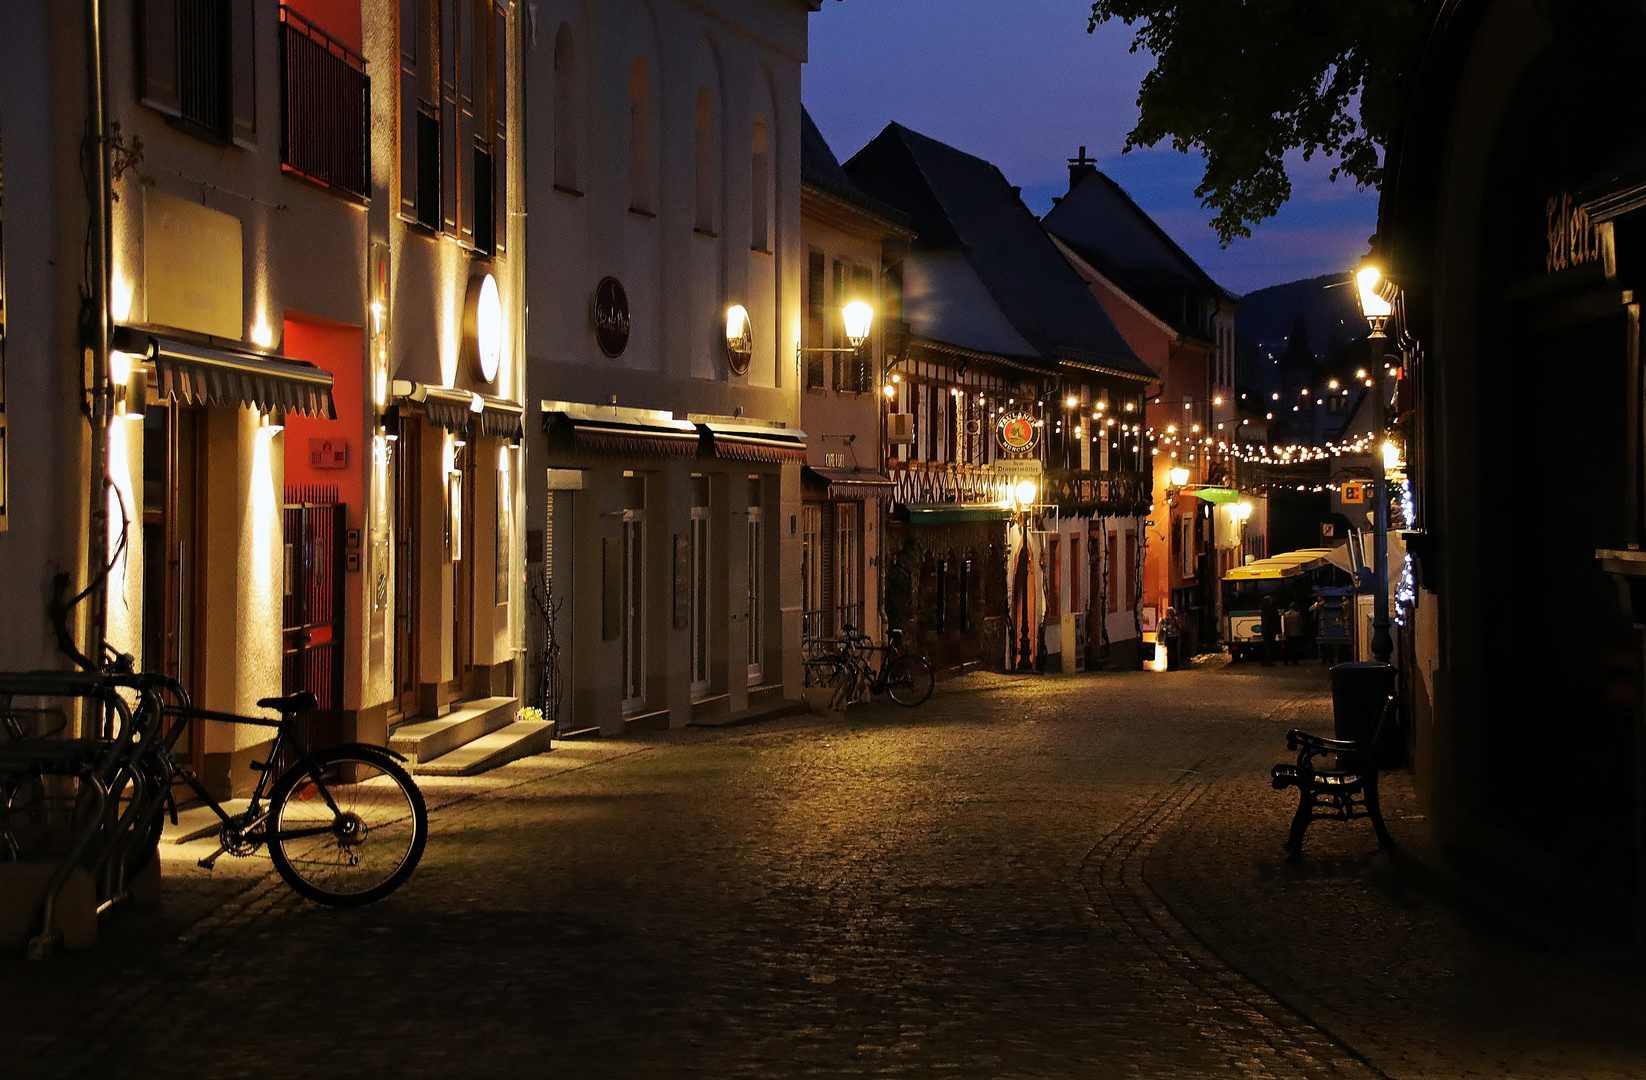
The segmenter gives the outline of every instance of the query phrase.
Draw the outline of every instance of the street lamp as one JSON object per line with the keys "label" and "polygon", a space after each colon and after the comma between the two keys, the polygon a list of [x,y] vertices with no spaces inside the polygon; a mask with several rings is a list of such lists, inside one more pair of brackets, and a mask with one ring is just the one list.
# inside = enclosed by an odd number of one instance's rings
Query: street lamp
{"label": "street lamp", "polygon": [[[1390,443],[1385,442],[1383,453],[1374,454],[1374,579],[1375,585],[1372,646],[1373,657],[1386,664],[1394,651],[1389,616],[1388,547],[1388,506],[1387,477]],[[1384,330],[1393,308],[1385,292],[1388,286],[1380,269],[1368,261],[1356,271],[1357,294],[1362,312],[1370,328],[1370,340],[1375,343],[1386,340]],[[1387,427],[1383,387],[1377,384],[1374,388],[1374,436],[1382,436]],[[1398,464],[1398,448],[1395,448],[1395,463]]]}
{"label": "street lamp", "polygon": [[842,310],[842,318],[846,336],[853,350],[859,348],[868,337],[872,326],[874,311],[870,305],[862,301],[854,301],[845,305]]}

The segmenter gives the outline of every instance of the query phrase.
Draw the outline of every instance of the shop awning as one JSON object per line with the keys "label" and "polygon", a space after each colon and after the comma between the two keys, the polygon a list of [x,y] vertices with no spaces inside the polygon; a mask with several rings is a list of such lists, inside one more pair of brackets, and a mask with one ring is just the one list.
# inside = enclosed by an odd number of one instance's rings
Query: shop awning
{"label": "shop awning", "polygon": [[424,394],[420,402],[414,397],[409,399],[422,407],[429,422],[448,431],[467,431],[475,412],[473,408],[475,397],[471,392],[448,388],[427,386],[422,388]]}
{"label": "shop awning", "polygon": [[895,482],[880,473],[861,469],[821,468],[804,467],[802,471],[803,486],[814,491],[822,491],[826,500],[845,499],[891,498],[895,487]]}
{"label": "shop awning", "polygon": [[466,390],[426,385],[405,380],[396,380],[392,389],[395,401],[403,405],[422,409],[430,424],[448,431],[508,438],[521,438],[524,433],[524,408],[520,404],[505,398],[476,394]]}
{"label": "shop awning", "polygon": [[1010,510],[993,506],[943,505],[905,505],[897,506],[892,516],[911,525],[937,525],[974,522],[1008,521],[1013,516]]}
{"label": "shop awning", "polygon": [[725,459],[771,463],[796,462],[804,464],[806,453],[805,434],[796,430],[761,426],[706,422],[696,425],[702,433],[703,456]]}
{"label": "shop awning", "polygon": [[194,405],[243,405],[335,419],[331,373],[306,362],[205,347],[159,337],[154,361],[156,386],[160,395]]}
{"label": "shop awning", "polygon": [[556,402],[543,402],[543,430],[550,438],[568,444],[572,450],[584,453],[629,456],[691,457],[697,455],[701,436],[697,425],[685,421],[629,414],[602,416],[597,408],[577,409],[555,408]]}

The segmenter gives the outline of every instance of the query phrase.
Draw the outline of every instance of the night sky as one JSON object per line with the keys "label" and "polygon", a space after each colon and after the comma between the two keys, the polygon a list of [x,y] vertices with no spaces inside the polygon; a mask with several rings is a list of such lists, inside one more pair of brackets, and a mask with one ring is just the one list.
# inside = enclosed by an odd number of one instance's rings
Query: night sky
{"label": "night sky", "polygon": [[1044,213],[1067,186],[1066,162],[1082,144],[1140,205],[1221,284],[1237,293],[1351,267],[1367,251],[1367,238],[1375,231],[1376,194],[1344,181],[1330,183],[1328,162],[1290,161],[1295,194],[1279,215],[1254,229],[1253,237],[1222,251],[1194,192],[1203,170],[1199,154],[1181,155],[1166,145],[1120,154],[1126,134],[1135,123],[1137,86],[1151,65],[1149,56],[1128,54],[1133,31],[1114,22],[1087,36],[1088,0],[828,0],[811,21],[809,62],[804,69],[803,100],[836,154],[844,161],[892,120],[996,163],[1036,213]]}

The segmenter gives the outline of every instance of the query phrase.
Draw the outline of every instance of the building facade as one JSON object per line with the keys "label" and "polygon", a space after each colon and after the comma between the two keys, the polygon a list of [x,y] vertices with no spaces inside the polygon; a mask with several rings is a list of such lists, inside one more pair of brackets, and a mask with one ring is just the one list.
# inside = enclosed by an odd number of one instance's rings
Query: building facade
{"label": "building facade", "polygon": [[800,222],[800,76],[810,4],[795,0],[731,3],[554,0],[534,5],[524,44],[529,225],[525,375],[532,403],[524,484],[529,520],[526,549],[535,604],[528,694],[562,731],[619,732],[711,721],[800,698],[802,468],[808,448],[800,417],[800,334],[804,261]]}
{"label": "building facade", "polygon": [[916,233],[896,289],[901,322],[885,380],[886,467],[896,485],[886,544],[886,617],[905,629],[941,670],[977,666],[1013,670],[1078,670],[1093,662],[1133,667],[1141,654],[1137,590],[1143,553],[1141,530],[1149,499],[1144,430],[1145,389],[1156,373],[1139,360],[998,169],[987,162],[893,124],[844,165],[859,188],[910,215]]}
{"label": "building facade", "polygon": [[[19,6],[7,15],[3,128],[7,261],[7,520],[0,556],[23,570],[0,586],[33,631],[5,636],[0,665],[61,666],[49,620],[53,568],[62,568],[66,594],[92,588],[68,617],[81,652],[109,646],[181,679],[199,705],[249,713],[259,697],[312,688],[322,706],[309,720],[317,737],[387,742],[391,726],[477,696],[510,701],[521,622],[512,441],[520,432],[520,286],[518,9],[482,0],[466,5],[306,0],[276,5],[239,0],[203,9],[173,3]],[[216,790],[244,785],[258,734],[225,727],[194,732],[190,758]],[[94,137],[106,131],[106,184]],[[101,35],[85,24],[87,8],[102,12]]]}

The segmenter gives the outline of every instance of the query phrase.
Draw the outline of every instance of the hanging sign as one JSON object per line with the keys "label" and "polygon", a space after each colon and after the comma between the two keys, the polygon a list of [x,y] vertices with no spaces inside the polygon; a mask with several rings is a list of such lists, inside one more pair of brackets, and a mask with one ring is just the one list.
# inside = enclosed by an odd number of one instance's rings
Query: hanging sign
{"label": "hanging sign", "polygon": [[1039,421],[1028,412],[1019,410],[1002,413],[997,420],[997,439],[1003,449],[1011,453],[1026,453],[1032,451],[1037,444],[1039,436]]}
{"label": "hanging sign", "polygon": [[1366,486],[1363,482],[1355,481],[1344,482],[1341,488],[1341,501],[1345,504],[1364,504]]}
{"label": "hanging sign", "polygon": [[621,356],[628,344],[631,328],[630,308],[625,289],[617,278],[607,276],[597,284],[592,305],[592,319],[598,345],[605,356],[615,358]]}

